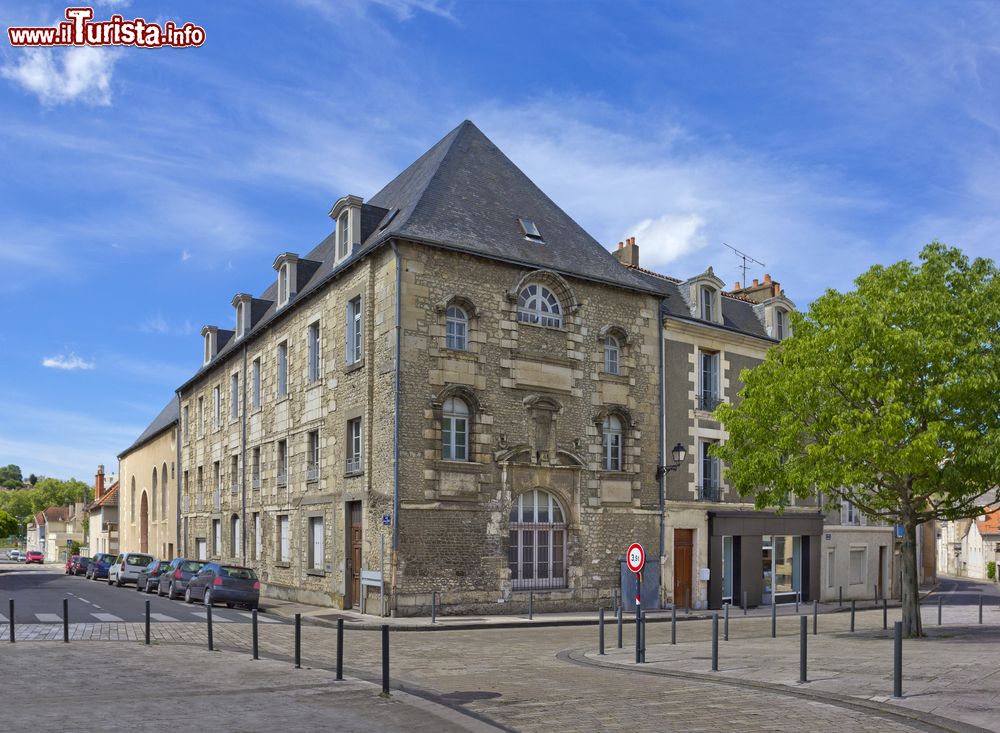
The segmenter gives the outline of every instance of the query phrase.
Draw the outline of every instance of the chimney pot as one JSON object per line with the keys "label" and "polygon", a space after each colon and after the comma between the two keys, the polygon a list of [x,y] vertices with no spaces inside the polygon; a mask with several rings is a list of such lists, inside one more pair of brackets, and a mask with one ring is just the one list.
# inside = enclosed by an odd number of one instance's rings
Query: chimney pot
{"label": "chimney pot", "polygon": [[771,277],[769,273],[766,273],[764,278],[764,282],[767,283],[771,283]]}
{"label": "chimney pot", "polygon": [[772,287],[772,292],[775,297],[779,294],[779,287],[780,287],[778,283],[774,283]]}
{"label": "chimney pot", "polygon": [[622,241],[621,240],[618,244],[618,248],[619,250],[623,249],[624,245],[624,242]]}
{"label": "chimney pot", "polygon": [[737,292],[737,291],[741,290],[740,283],[739,281],[735,281],[733,287],[733,292]]}
{"label": "chimney pot", "polygon": [[759,285],[758,279],[756,278],[754,278],[753,282],[753,286],[756,287]]}

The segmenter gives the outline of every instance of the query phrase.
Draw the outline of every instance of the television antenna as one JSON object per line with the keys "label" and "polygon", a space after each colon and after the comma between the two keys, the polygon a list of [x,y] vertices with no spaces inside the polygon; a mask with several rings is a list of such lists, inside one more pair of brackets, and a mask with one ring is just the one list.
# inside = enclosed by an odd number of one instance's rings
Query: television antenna
{"label": "television antenna", "polygon": [[764,263],[752,257],[748,254],[724,242],[723,245],[732,250],[736,255],[742,259],[742,264],[739,266],[742,271],[742,287],[746,288],[746,274],[748,267],[748,263],[754,263],[762,267],[766,266]]}

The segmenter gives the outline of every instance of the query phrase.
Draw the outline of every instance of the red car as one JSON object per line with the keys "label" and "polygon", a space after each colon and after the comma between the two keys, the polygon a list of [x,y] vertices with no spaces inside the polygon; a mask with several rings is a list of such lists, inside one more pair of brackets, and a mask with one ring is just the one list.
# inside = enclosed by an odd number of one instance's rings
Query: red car
{"label": "red car", "polygon": [[44,560],[43,554],[39,551],[27,551],[25,559],[25,564],[35,563],[39,564],[43,564]]}
{"label": "red car", "polygon": [[66,558],[64,569],[66,575],[71,574],[73,567],[78,560],[81,555],[71,555]]}

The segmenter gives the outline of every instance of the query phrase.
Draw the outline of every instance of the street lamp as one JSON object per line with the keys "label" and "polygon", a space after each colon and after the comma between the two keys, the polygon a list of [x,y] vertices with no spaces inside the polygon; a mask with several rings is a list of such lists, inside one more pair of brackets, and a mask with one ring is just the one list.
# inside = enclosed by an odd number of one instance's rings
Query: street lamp
{"label": "street lamp", "polygon": [[657,467],[656,477],[658,481],[667,473],[678,469],[685,460],[686,456],[686,449],[679,441],[670,452],[673,459],[673,464],[661,465]]}

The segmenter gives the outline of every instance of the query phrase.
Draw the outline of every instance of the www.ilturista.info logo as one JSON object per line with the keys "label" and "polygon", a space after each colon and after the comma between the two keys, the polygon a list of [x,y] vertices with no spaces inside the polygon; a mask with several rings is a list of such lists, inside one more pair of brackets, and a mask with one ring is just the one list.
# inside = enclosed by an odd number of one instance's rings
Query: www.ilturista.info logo
{"label": "www.ilturista.info logo", "polygon": [[182,25],[169,21],[163,24],[149,23],[142,18],[127,20],[115,13],[106,21],[93,21],[94,9],[86,7],[70,7],[65,10],[66,21],[47,27],[8,27],[8,36],[12,46],[133,46],[145,48],[173,47],[178,48],[204,45],[206,35],[204,28],[189,22]]}

